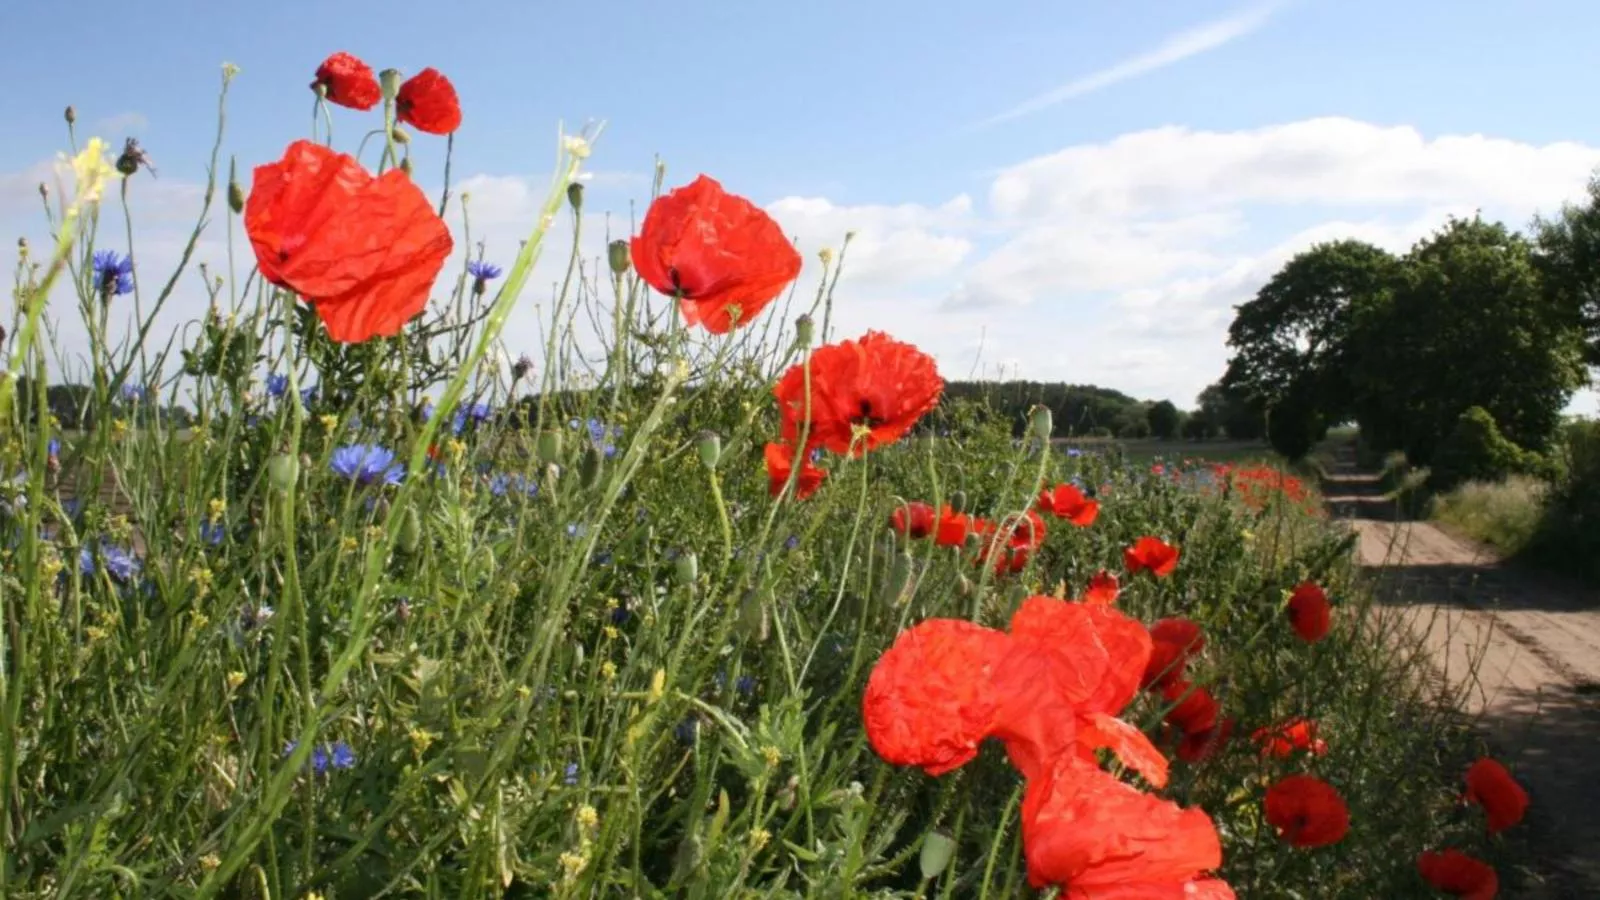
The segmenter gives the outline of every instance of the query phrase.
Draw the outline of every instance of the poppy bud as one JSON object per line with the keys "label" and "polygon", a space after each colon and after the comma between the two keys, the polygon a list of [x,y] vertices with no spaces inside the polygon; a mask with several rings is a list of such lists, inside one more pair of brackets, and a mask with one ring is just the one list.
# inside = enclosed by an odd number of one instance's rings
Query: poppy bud
{"label": "poppy bud", "polygon": [[408,177],[413,173],[413,166],[409,157],[405,157],[401,159],[399,167]]}
{"label": "poppy bud", "polygon": [[608,259],[610,267],[613,273],[619,275],[625,274],[629,270],[631,262],[629,243],[625,240],[619,239],[611,242],[608,246]]}
{"label": "poppy bud", "polygon": [[554,463],[561,458],[563,434],[558,431],[548,430],[540,433],[536,441],[535,447],[537,458],[544,463]]}
{"label": "poppy bud", "polygon": [[963,597],[970,597],[974,589],[974,585],[966,575],[958,575],[958,592]]}
{"label": "poppy bud", "polygon": [[296,482],[299,474],[299,460],[295,456],[287,454],[277,454],[270,458],[267,464],[269,485],[275,490],[286,493]]}
{"label": "poppy bud", "polygon": [[584,646],[580,643],[574,641],[573,648],[573,654],[574,668],[581,668],[585,661],[586,657],[586,652]]}
{"label": "poppy bud", "polygon": [[310,86],[320,101],[326,100],[328,87],[326,82],[319,79]]}
{"label": "poppy bud", "polygon": [[525,355],[521,355],[514,362],[511,367],[511,373],[513,380],[520,380],[528,375],[532,368],[533,364],[530,358]]}
{"label": "poppy bud", "polygon": [[891,604],[897,605],[909,601],[913,592],[913,559],[908,551],[902,551],[896,555],[891,565],[888,579],[886,583],[886,600]]}
{"label": "poppy bud", "polygon": [[698,563],[697,556],[692,552],[682,552],[675,561],[675,572],[680,582],[693,585],[698,578]]}
{"label": "poppy bud", "polygon": [[923,880],[931,880],[937,877],[948,867],[956,848],[955,840],[935,830],[925,836],[920,855],[919,864]]}
{"label": "poppy bud", "polygon": [[745,637],[758,643],[764,643],[770,633],[770,623],[766,605],[758,591],[746,591],[741,603],[739,625]]}
{"label": "poppy bud", "polygon": [[415,552],[421,542],[421,526],[420,519],[414,507],[408,505],[404,513],[398,540],[399,546],[408,553]]}
{"label": "poppy bud", "polygon": [[580,482],[585,489],[592,488],[599,482],[602,466],[602,458],[598,448],[591,446],[585,450],[581,458],[579,468]]}
{"label": "poppy bud", "polygon": [[76,115],[74,107],[69,105],[65,109],[64,116],[66,123],[70,125],[74,124],[76,120]]}
{"label": "poppy bud", "polygon": [[409,135],[402,129],[398,127],[394,127],[391,131],[391,136],[395,143],[402,144],[409,144]]}
{"label": "poppy bud", "polygon": [[818,255],[820,260],[825,267],[831,265],[835,255],[831,248],[825,247],[819,251]]}
{"label": "poppy bud", "polygon": [[796,336],[796,343],[807,348],[811,345],[813,337],[813,321],[809,315],[802,314],[795,320]]}
{"label": "poppy bud", "polygon": [[573,182],[568,185],[567,192],[567,196],[569,203],[574,211],[581,211],[583,203],[584,185],[579,182]]}
{"label": "poppy bud", "polygon": [[968,500],[966,493],[960,490],[955,490],[951,495],[949,499],[949,504],[953,513],[958,514],[964,514],[967,508]]}
{"label": "poppy bud", "polygon": [[48,200],[49,194],[49,188],[44,182],[40,182],[38,186],[38,191],[43,199]]}
{"label": "poppy bud", "polygon": [[395,69],[389,68],[379,73],[380,90],[385,101],[393,101],[397,95],[402,81],[402,73]]}
{"label": "poppy bud", "polygon": [[1033,435],[1042,442],[1048,443],[1053,435],[1053,421],[1051,409],[1043,405],[1035,405],[1030,413],[1030,425]]}
{"label": "poppy bud", "polygon": [[244,208],[246,197],[240,184],[236,181],[230,180],[227,193],[228,203],[231,210],[236,214],[241,214]]}
{"label": "poppy bud", "polygon": [[709,470],[713,470],[717,467],[721,451],[720,437],[715,431],[705,430],[699,433],[696,440],[696,448],[703,465]]}

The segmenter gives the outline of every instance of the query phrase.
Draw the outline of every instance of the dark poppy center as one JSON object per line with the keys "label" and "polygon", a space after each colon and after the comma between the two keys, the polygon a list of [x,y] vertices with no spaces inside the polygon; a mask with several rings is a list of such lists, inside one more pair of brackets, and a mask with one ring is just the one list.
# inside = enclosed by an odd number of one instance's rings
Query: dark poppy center
{"label": "dark poppy center", "polygon": [[681,299],[692,299],[690,291],[683,287],[679,270],[675,267],[668,267],[668,274],[676,296]]}
{"label": "dark poppy center", "polygon": [[875,428],[887,422],[887,418],[874,415],[871,399],[862,398],[859,403],[859,416],[853,421],[857,424],[863,424],[869,428]]}

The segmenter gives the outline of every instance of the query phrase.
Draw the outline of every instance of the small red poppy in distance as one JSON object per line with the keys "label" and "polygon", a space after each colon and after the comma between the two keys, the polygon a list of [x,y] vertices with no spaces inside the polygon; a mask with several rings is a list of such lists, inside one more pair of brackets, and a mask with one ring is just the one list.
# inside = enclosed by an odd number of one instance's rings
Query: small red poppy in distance
{"label": "small red poppy in distance", "polygon": [[1419,873],[1431,886],[1446,893],[1469,900],[1493,900],[1498,891],[1498,880],[1496,871],[1492,866],[1458,850],[1448,849],[1439,852],[1427,851],[1419,854],[1416,863]]}
{"label": "small red poppy in distance", "polygon": [[1183,733],[1176,748],[1176,758],[1189,763],[1198,763],[1210,758],[1223,749],[1231,737],[1237,725],[1236,719],[1230,717],[1219,721],[1211,729],[1190,733]]}
{"label": "small red poppy in distance", "polygon": [[1466,774],[1466,801],[1480,803],[1486,812],[1488,832],[1492,835],[1520,823],[1530,802],[1525,790],[1502,764],[1492,758],[1484,757],[1473,763]]}
{"label": "small red poppy in distance", "polygon": [[319,90],[328,102],[358,110],[369,110],[381,100],[380,86],[370,66],[354,55],[342,51],[333,53],[317,68],[314,81],[310,85],[313,90]]}
{"label": "small red poppy in distance", "polygon": [[1178,548],[1168,544],[1155,537],[1147,536],[1139,538],[1131,547],[1124,549],[1124,565],[1130,575],[1135,574],[1142,570],[1148,570],[1157,577],[1166,577],[1174,571],[1178,563],[1180,553]]}
{"label": "small red poppy in distance", "polygon": [[1056,486],[1053,490],[1047,489],[1041,492],[1037,500],[1037,508],[1051,513],[1058,518],[1068,520],[1074,525],[1081,527],[1092,525],[1098,514],[1099,506],[1097,502],[1086,497],[1079,488],[1071,484],[1063,483]]}
{"label": "small red poppy in distance", "polygon": [[1342,840],[1349,828],[1349,813],[1345,801],[1335,788],[1314,776],[1294,774],[1282,778],[1270,787],[1265,795],[1264,810],[1266,820],[1278,830],[1282,839],[1294,847],[1313,848],[1330,845]]}
{"label": "small red poppy in distance", "polygon": [[1325,638],[1331,626],[1331,607],[1323,589],[1313,582],[1307,581],[1296,586],[1291,595],[1287,608],[1287,613],[1291,626],[1302,639],[1309,643],[1315,643]]}
{"label": "small red poppy in distance", "polygon": [[243,219],[263,279],[293,291],[312,303],[333,341],[349,343],[396,335],[404,324],[425,309],[431,287],[454,245],[449,230],[408,175],[396,168],[375,179],[352,157],[303,139],[288,146],[281,160],[256,167]]}
{"label": "small red poppy in distance", "polygon": [[424,132],[436,135],[447,135],[458,129],[463,118],[457,93],[449,78],[429,66],[404,82],[396,94],[395,107],[398,120]]}
{"label": "small red poppy in distance", "polygon": [[1220,715],[1220,705],[1208,689],[1182,680],[1174,680],[1162,688],[1162,696],[1168,702],[1174,704],[1164,717],[1167,722],[1187,735],[1208,732],[1216,726]]}
{"label": "small red poppy in distance", "polygon": [[1206,642],[1199,625],[1185,618],[1173,617],[1160,620],[1150,627],[1149,631],[1153,645],[1152,653],[1141,683],[1143,688],[1164,687],[1182,678],[1188,662],[1202,651]]}
{"label": "small red poppy in distance", "polygon": [[1279,724],[1258,729],[1252,735],[1252,739],[1261,749],[1262,755],[1278,758],[1289,758],[1297,752],[1307,752],[1317,756],[1325,755],[1328,749],[1325,741],[1318,737],[1318,727],[1316,722],[1303,718],[1294,718]]}
{"label": "small red poppy in distance", "polygon": [[796,442],[809,413],[808,445],[819,445],[838,455],[857,455],[894,442],[906,434],[921,417],[936,407],[945,385],[932,358],[915,347],[877,331],[868,331],[862,338],[821,346],[810,357],[810,398],[806,396],[807,373],[802,363],[790,368],[772,388],[781,413],[783,439]]}
{"label": "small red poppy in distance", "polygon": [[898,533],[905,534],[914,539],[925,538],[935,530],[935,515],[932,507],[925,502],[913,501],[906,504],[895,507],[889,518],[890,527]]}
{"label": "small red poppy in distance", "polygon": [[699,325],[714,334],[724,334],[751,321],[800,274],[802,258],[775,220],[748,199],[728,192],[715,180],[701,174],[696,180],[657,198],[649,207],[638,235],[631,240],[631,257],[639,277],[661,294],[677,298],[686,325]]}
{"label": "small red poppy in distance", "polygon": [[1120,584],[1118,578],[1113,574],[1105,570],[1099,570],[1088,582],[1080,601],[1093,605],[1114,605],[1120,593]]}
{"label": "small red poppy in distance", "polygon": [[943,505],[939,511],[935,534],[935,545],[946,547],[961,547],[965,542],[968,534],[972,529],[972,518],[964,513],[958,513],[949,505]]}
{"label": "small red poppy in distance", "polygon": [[[779,496],[792,474],[794,455],[793,447],[786,443],[767,443],[764,449],[765,464],[769,477],[769,489],[771,496]],[[815,493],[827,475],[826,471],[814,465],[807,454],[797,478],[794,491],[796,500],[805,500]]]}

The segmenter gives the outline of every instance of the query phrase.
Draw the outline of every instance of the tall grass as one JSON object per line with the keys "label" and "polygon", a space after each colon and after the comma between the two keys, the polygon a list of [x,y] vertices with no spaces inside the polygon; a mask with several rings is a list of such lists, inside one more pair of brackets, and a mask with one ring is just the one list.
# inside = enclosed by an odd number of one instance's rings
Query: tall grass
{"label": "tall grass", "polygon": [[[938,410],[922,435],[857,459],[835,459],[823,490],[805,502],[770,494],[761,448],[778,427],[769,386],[813,348],[791,323],[800,311],[828,320],[842,258],[817,285],[728,339],[698,336],[634,277],[567,250],[569,276],[544,306],[545,351],[528,370],[507,370],[499,333],[555,216],[579,214],[562,202],[589,145],[566,142],[546,206],[498,292],[479,295],[463,270],[444,301],[397,338],[348,347],[331,344],[302,305],[249,273],[234,214],[202,207],[195,235],[223,220],[237,265],[213,295],[214,312],[171,348],[149,343],[150,311],[116,334],[127,300],[107,296],[89,275],[111,206],[89,203],[53,219],[59,238],[44,264],[18,266],[10,387],[19,387],[4,423],[0,559],[0,894],[9,897],[1002,897],[1026,890],[1015,814],[1019,781],[998,750],[940,780],[883,764],[864,739],[858,704],[874,660],[905,626],[938,615],[1002,624],[1021,599],[1121,567],[1121,549],[1147,533],[1181,545],[1182,565],[1170,579],[1133,578],[1118,605],[1146,621],[1181,613],[1204,626],[1209,644],[1195,677],[1217,691],[1239,734],[1208,760],[1180,765],[1168,796],[1215,816],[1226,847],[1223,873],[1241,897],[1424,897],[1412,860],[1419,849],[1476,840],[1482,825],[1457,807],[1460,770],[1473,749],[1454,714],[1427,692],[1418,656],[1395,650],[1396,620],[1372,603],[1350,568],[1348,538],[1292,502],[1250,507],[1139,464],[1047,452],[959,405]],[[996,576],[964,549],[909,542],[884,526],[903,499],[954,502],[992,519],[1027,509],[1041,485],[1076,479],[1098,494],[1103,512],[1089,529],[1053,522],[1046,546],[1020,574]],[[1312,769],[1342,790],[1356,823],[1344,842],[1313,852],[1287,847],[1262,820],[1261,791],[1278,774]],[[1264,760],[1245,735],[1294,715],[1319,718],[1331,752],[1321,759]],[[1307,578],[1325,584],[1339,605],[1332,635],[1307,646],[1285,625],[1285,592]],[[45,384],[87,373],[92,384],[74,434],[53,424]],[[89,317],[90,353],[76,368],[34,323],[73,314]],[[339,471],[353,445],[388,447],[405,476],[363,483]],[[953,862],[930,883],[916,862],[924,837],[937,830],[954,838]],[[1163,704],[1145,696],[1127,715],[1164,742]],[[139,184],[119,183],[130,244],[138,244]],[[179,401],[196,414],[186,426],[161,411]]]}
{"label": "tall grass", "polygon": [[1513,475],[1496,482],[1470,481],[1431,499],[1431,517],[1459,534],[1491,547],[1504,556],[1513,556],[1525,550],[1534,540],[1546,511],[1549,489],[1548,482],[1529,476]]}

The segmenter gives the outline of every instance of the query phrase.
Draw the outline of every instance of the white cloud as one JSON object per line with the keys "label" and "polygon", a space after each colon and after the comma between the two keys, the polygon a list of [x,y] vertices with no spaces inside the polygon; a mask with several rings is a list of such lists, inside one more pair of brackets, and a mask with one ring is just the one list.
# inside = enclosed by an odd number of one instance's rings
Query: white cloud
{"label": "white cloud", "polygon": [[1169,36],[1156,47],[1074,80],[1028,100],[982,123],[988,125],[1016,119],[1166,67],[1225,45],[1258,30],[1284,3],[1274,0],[1244,9],[1227,16]]}
{"label": "white cloud", "polygon": [[143,114],[135,111],[129,111],[99,119],[93,125],[92,132],[106,136],[107,140],[113,140],[130,135],[142,134],[149,126],[148,118]]}

